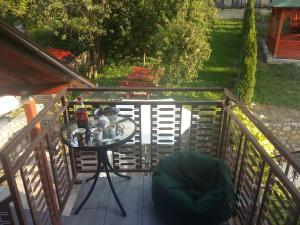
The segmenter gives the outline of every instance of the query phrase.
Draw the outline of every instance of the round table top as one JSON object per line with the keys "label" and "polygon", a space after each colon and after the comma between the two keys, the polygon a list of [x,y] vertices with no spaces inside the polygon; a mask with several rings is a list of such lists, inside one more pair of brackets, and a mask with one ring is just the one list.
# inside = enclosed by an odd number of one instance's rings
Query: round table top
{"label": "round table top", "polygon": [[[133,138],[136,132],[136,124],[131,118],[127,116],[118,115],[113,117],[113,119],[108,119],[111,117],[107,117],[108,124],[104,127],[99,127],[99,119],[95,119],[94,117],[88,117],[88,130],[84,134],[84,136],[78,134],[78,129],[77,122],[75,121],[71,121],[62,128],[62,136],[67,145],[72,148],[77,148],[81,150],[103,150],[108,149],[112,150],[117,147],[124,144]],[[78,135],[80,138],[84,141],[78,141]]]}

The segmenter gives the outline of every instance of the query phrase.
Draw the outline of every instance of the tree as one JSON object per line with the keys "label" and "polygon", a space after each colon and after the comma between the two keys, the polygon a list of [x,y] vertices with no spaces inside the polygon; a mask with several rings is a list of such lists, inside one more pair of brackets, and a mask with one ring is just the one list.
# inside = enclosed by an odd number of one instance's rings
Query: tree
{"label": "tree", "polygon": [[25,14],[26,14],[28,7],[29,3],[30,5],[30,0],[0,0],[0,17],[4,18],[7,21],[11,24],[13,24],[17,22],[21,19],[22,19]]}
{"label": "tree", "polygon": [[[97,67],[103,63],[105,55],[104,45],[102,42],[107,33],[103,23],[110,15],[110,5],[113,1],[74,0],[65,1],[61,0],[20,0],[14,1],[10,0],[8,5],[2,11],[2,15],[15,17],[19,16],[22,21],[22,24],[28,33],[44,30],[45,34],[49,33],[49,34],[57,36],[60,40],[68,40],[72,39],[74,41],[75,36],[77,39],[78,45],[82,45],[88,52],[89,71],[88,76],[89,78],[93,78],[97,71]],[[6,4],[1,2],[0,7]],[[19,11],[18,7],[25,5],[23,6]]]}
{"label": "tree", "polygon": [[154,45],[152,37],[159,31],[159,26],[165,24],[165,18],[173,18],[176,14],[181,2],[180,0],[131,0],[129,1],[122,1],[122,7],[118,7],[119,3],[112,4],[111,14],[109,18],[106,22],[106,28],[108,32],[107,39],[107,43],[109,46],[109,52],[111,56],[119,58],[129,57],[142,57],[145,65],[146,60],[146,56],[153,56],[155,52]]}
{"label": "tree", "polygon": [[160,79],[160,83],[165,84],[174,84],[191,80],[197,77],[199,70],[203,67],[203,63],[209,58],[211,51],[209,43],[209,35],[216,16],[216,10],[213,1],[201,0],[189,0],[183,2],[180,8],[174,18],[166,19],[165,24],[160,26],[159,31],[155,37],[156,48],[157,50],[157,55],[160,61],[161,67],[163,74]]}
{"label": "tree", "polygon": [[251,103],[254,93],[255,83],[255,79],[257,60],[257,45],[256,34],[255,21],[254,4],[254,0],[249,0],[246,7],[245,12],[243,26],[242,42],[241,57],[241,65],[239,73],[239,79],[237,88],[239,97],[242,102],[248,105]]}
{"label": "tree", "polygon": [[[105,63],[107,57],[117,58],[132,57],[141,57],[146,63],[146,56],[159,57],[167,74],[175,73],[177,78],[183,78],[185,73],[194,77],[198,70],[209,56],[210,50],[207,43],[210,26],[214,18],[215,12],[213,0],[108,0],[68,0],[6,0],[10,3],[0,13],[19,19],[28,33],[46,47],[52,44],[56,47],[65,46],[65,49],[77,52],[84,50],[88,50],[88,78],[94,78],[98,68]],[[5,4],[4,0],[0,0],[1,6]],[[175,58],[171,59],[172,53]],[[177,36],[172,35],[173,31]],[[182,68],[176,67],[177,64]]]}

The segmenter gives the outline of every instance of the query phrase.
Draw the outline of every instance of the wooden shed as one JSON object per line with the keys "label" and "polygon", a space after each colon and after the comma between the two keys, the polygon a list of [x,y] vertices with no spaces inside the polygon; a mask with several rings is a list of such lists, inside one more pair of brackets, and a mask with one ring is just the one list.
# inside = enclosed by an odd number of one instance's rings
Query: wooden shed
{"label": "wooden shed", "polygon": [[271,53],[274,58],[285,59],[295,59],[300,60],[300,0],[272,0],[270,4],[271,4],[272,8],[272,13],[270,19],[268,35],[267,40],[267,44]]}

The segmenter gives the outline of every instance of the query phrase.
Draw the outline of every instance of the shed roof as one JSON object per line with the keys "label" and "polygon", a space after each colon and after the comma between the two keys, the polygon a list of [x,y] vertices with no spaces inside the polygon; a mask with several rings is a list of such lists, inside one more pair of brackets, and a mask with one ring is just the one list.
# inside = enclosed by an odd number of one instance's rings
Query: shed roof
{"label": "shed roof", "polygon": [[277,8],[299,8],[300,6],[300,0],[271,0],[270,5],[271,6]]}
{"label": "shed roof", "polygon": [[45,94],[55,94],[67,86],[72,87],[94,87],[94,84],[79,75],[60,61],[59,61],[45,50],[39,47],[28,39],[24,34],[9,25],[2,20],[0,20],[0,95],[22,95]]}

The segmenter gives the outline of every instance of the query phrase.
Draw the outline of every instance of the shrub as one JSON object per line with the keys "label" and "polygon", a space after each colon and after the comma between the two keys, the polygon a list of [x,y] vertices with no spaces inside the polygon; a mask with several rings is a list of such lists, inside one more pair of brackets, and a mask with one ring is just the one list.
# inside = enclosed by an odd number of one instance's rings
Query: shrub
{"label": "shrub", "polygon": [[238,94],[241,101],[247,105],[251,103],[254,93],[255,82],[255,78],[257,59],[257,49],[256,32],[255,23],[254,4],[254,0],[249,0],[246,7],[243,24],[242,44],[241,57],[241,65],[239,74],[238,89]]}

